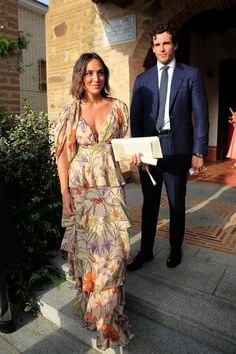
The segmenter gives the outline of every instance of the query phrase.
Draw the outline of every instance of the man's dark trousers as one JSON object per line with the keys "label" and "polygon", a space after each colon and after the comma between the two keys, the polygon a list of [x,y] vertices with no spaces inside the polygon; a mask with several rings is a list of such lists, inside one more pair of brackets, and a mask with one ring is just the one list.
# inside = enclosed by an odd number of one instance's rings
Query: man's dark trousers
{"label": "man's dark trousers", "polygon": [[191,156],[185,155],[176,155],[172,153],[171,140],[171,133],[169,134],[159,136],[163,154],[163,159],[159,159],[157,167],[149,166],[150,172],[157,183],[154,187],[147,172],[139,170],[143,196],[141,242],[141,252],[145,258],[151,257],[154,244],[161,197],[162,186],[164,182],[166,188],[170,211],[169,239],[170,245],[173,249],[179,249],[182,245],[184,236],[185,224],[185,203],[187,176],[191,160]]}

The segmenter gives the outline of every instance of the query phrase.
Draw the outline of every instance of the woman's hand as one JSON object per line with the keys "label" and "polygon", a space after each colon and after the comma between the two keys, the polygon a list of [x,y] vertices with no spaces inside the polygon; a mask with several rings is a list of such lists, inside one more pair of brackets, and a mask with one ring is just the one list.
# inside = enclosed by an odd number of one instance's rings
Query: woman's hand
{"label": "woman's hand", "polygon": [[142,153],[138,153],[140,154],[135,154],[131,156],[131,160],[130,163],[137,166],[139,169],[146,170],[146,168],[148,165],[144,163],[142,163],[141,159]]}
{"label": "woman's hand", "polygon": [[64,192],[63,191],[62,196],[63,210],[66,215],[72,215],[74,212],[74,205],[72,197],[69,191],[68,190]]}
{"label": "woman's hand", "polygon": [[140,153],[138,154],[133,154],[131,157],[131,164],[138,166],[142,165],[141,164],[141,158],[142,154]]}
{"label": "woman's hand", "polygon": [[236,110],[234,113],[232,110],[232,115],[229,119],[229,123],[233,124],[234,126],[236,123]]}

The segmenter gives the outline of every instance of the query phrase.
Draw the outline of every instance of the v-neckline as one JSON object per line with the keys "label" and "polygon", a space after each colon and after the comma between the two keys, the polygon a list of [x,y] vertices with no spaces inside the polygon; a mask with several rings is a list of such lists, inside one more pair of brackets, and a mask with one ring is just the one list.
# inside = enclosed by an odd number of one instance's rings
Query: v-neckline
{"label": "v-neckline", "polygon": [[104,120],[101,125],[99,132],[94,132],[91,127],[88,123],[82,116],[81,114],[80,120],[81,118],[83,121],[90,130],[95,138],[96,136],[98,141],[98,139],[105,123],[108,118],[111,114],[113,110],[114,103],[114,99],[113,98],[111,107],[108,113],[104,119]]}

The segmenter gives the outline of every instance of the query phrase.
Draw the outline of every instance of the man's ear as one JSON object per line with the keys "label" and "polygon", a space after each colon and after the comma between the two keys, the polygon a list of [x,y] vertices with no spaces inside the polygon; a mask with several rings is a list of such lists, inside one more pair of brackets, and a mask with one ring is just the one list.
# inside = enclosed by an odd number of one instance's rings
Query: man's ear
{"label": "man's ear", "polygon": [[174,50],[177,50],[178,48],[178,44],[177,42],[174,46]]}

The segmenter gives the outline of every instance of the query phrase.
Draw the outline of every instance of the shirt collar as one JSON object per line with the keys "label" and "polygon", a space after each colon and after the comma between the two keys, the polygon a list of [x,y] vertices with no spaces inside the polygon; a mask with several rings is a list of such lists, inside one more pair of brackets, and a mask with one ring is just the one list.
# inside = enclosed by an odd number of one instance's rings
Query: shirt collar
{"label": "shirt collar", "polygon": [[[175,58],[167,64],[169,67],[174,69],[176,62]],[[165,65],[157,61],[157,68],[159,72]]]}

